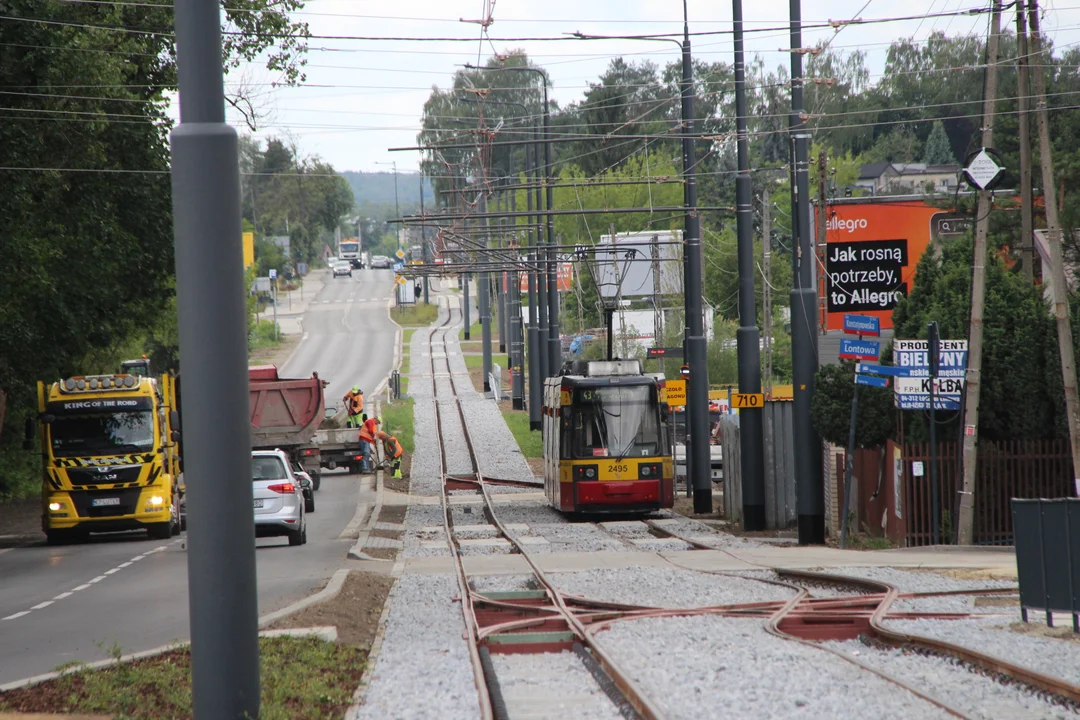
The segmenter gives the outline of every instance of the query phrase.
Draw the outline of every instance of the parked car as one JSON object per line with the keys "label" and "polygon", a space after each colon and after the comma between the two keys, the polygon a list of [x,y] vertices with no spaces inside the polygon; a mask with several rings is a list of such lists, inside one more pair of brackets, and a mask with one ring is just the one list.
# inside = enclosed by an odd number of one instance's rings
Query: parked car
{"label": "parked car", "polygon": [[311,476],[298,464],[294,464],[293,471],[300,481],[302,491],[305,503],[305,513],[315,513],[314,487]]}
{"label": "parked car", "polygon": [[371,269],[389,269],[393,266],[389,257],[380,255],[372,256],[371,263]]}
{"label": "parked car", "polygon": [[272,537],[287,536],[290,546],[298,546],[307,543],[305,504],[301,482],[291,469],[289,458],[283,450],[252,451],[252,475],[256,537]]}
{"label": "parked car", "polygon": [[332,267],[333,277],[344,276],[352,277],[352,267],[350,263],[341,261],[336,263]]}

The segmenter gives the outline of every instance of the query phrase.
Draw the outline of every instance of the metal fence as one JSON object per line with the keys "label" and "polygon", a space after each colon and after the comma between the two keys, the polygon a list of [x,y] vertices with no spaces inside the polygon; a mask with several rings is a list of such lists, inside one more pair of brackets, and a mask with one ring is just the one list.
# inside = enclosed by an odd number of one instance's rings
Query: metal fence
{"label": "metal fence", "polygon": [[[974,540],[976,544],[1012,544],[1014,537],[1010,501],[1014,498],[1066,498],[1073,494],[1073,476],[1070,449],[1067,440],[1016,440],[979,443],[976,479]],[[932,524],[929,445],[925,443],[910,443],[903,446],[903,472],[902,483],[906,521],[904,545],[911,546],[931,544]],[[937,455],[941,515],[939,528],[942,542],[952,542],[958,507],[959,448],[956,443],[939,443]]]}
{"label": "metal fence", "polygon": [[1053,500],[1012,500],[1011,505],[1016,551],[1022,619],[1027,622],[1029,609],[1045,611],[1047,625],[1053,626],[1053,612],[1071,613],[1073,632],[1080,632],[1080,499],[1069,498]]}
{"label": "metal fence", "polygon": [[[792,437],[792,403],[783,401],[768,401],[763,409],[766,512],[766,528],[773,529],[789,527],[796,522],[795,470]],[[724,495],[725,517],[734,523],[742,520],[741,460],[739,425],[736,418],[724,415],[721,419],[721,442],[723,450],[724,472]]]}

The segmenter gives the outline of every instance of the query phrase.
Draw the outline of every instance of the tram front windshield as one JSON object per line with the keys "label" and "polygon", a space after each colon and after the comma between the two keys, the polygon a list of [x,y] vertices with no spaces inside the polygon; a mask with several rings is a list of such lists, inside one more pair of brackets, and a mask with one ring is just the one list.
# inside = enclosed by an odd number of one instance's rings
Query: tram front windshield
{"label": "tram front windshield", "polygon": [[574,440],[574,453],[576,457],[606,457],[655,456],[663,453],[659,421],[658,405],[652,387],[641,385],[579,388],[575,391],[573,428]]}

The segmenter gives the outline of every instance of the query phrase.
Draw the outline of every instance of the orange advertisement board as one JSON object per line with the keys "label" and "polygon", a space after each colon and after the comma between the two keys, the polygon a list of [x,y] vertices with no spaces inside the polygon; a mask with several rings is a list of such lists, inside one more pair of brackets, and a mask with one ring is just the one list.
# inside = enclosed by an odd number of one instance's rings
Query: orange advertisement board
{"label": "orange advertisement board", "polygon": [[[572,290],[573,286],[573,263],[567,262],[563,262],[558,264],[557,281],[557,287],[559,292],[568,292]],[[525,272],[520,272],[518,276],[520,292],[524,293],[528,293],[528,278],[529,274]],[[504,275],[504,289],[506,286],[506,281]]]}
{"label": "orange advertisement board", "polygon": [[933,238],[966,234],[971,220],[952,211],[934,207],[917,197],[845,203],[841,201],[827,204],[825,248],[819,248],[822,263],[820,292],[823,299],[824,316],[822,324],[825,330],[843,330],[843,314],[852,313],[879,317],[882,329],[892,329],[892,311],[900,300],[911,292],[917,265]]}

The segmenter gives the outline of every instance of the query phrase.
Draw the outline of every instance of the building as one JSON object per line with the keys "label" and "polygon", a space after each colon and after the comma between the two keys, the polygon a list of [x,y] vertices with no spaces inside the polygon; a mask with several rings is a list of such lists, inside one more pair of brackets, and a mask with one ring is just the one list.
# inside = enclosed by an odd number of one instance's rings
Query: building
{"label": "building", "polygon": [[867,189],[874,195],[953,193],[958,183],[959,164],[929,165],[922,163],[896,163],[880,162],[866,164],[861,167],[859,177],[855,184],[858,187]]}

